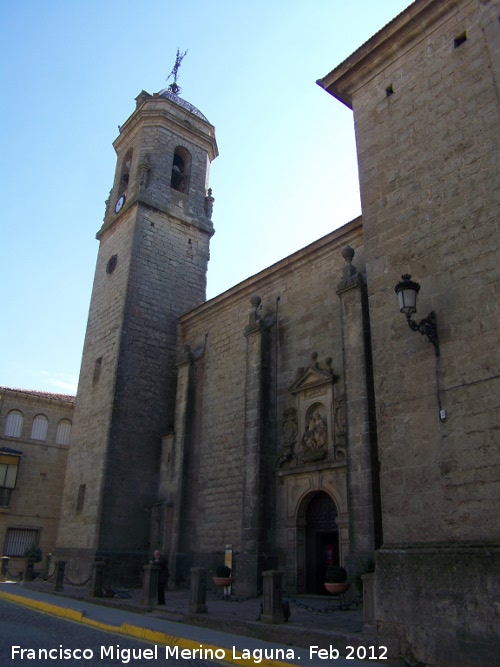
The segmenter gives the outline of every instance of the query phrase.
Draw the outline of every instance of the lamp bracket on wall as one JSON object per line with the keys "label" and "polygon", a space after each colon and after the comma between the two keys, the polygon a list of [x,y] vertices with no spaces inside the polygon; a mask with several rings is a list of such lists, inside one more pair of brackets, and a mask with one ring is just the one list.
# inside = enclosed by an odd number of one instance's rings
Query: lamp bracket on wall
{"label": "lamp bracket on wall", "polygon": [[410,316],[416,312],[416,308],[417,296],[420,289],[420,284],[412,280],[410,274],[404,274],[401,281],[395,287],[395,291],[397,295],[401,312],[405,314],[409,326],[412,331],[417,331],[422,335],[427,336],[428,340],[434,345],[436,356],[439,357],[440,353],[438,340],[437,329],[436,316],[433,310],[426,318],[417,323]]}
{"label": "lamp bracket on wall", "polygon": [[438,367],[440,352],[438,339],[436,315],[434,311],[430,312],[426,317],[417,322],[410,317],[417,311],[417,296],[420,289],[420,284],[412,280],[410,274],[404,274],[401,281],[394,287],[397,294],[400,310],[406,317],[410,329],[426,336],[433,345],[435,350],[436,364],[436,376],[437,398],[439,413],[439,417],[442,423],[447,419],[446,411],[442,407],[440,397]]}
{"label": "lamp bracket on wall", "polygon": [[417,331],[422,335],[427,336],[428,340],[434,345],[436,356],[440,355],[436,321],[436,316],[433,310],[427,317],[422,319],[418,323],[411,318],[410,314],[406,314],[407,321],[409,326],[412,331]]}

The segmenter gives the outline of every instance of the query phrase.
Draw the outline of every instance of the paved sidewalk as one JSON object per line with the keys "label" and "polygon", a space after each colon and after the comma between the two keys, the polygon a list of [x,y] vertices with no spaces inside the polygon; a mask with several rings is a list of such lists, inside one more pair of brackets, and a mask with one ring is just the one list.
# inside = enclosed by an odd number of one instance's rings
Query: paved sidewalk
{"label": "paved sidewalk", "polygon": [[[224,661],[242,666],[255,665],[279,667],[280,664],[300,664],[312,667],[333,663],[340,666],[366,665],[375,663],[351,658],[375,657],[379,663],[382,652],[377,645],[374,637],[362,631],[362,607],[347,610],[339,608],[338,601],[320,596],[290,598],[291,616],[287,623],[276,625],[265,624],[259,621],[261,598],[241,599],[234,597],[229,601],[207,592],[207,613],[189,614],[189,591],[168,591],[165,606],[146,608],[141,605],[142,590],[118,590],[114,597],[90,598],[86,587],[65,585],[62,592],[54,592],[52,583],[36,580],[25,585],[15,582],[0,582],[0,597],[17,603],[106,630],[116,632],[165,646],[174,646],[190,650],[199,649],[201,644],[224,649]],[[258,651],[268,650],[269,659],[258,660]],[[347,660],[336,656],[352,656]]]}

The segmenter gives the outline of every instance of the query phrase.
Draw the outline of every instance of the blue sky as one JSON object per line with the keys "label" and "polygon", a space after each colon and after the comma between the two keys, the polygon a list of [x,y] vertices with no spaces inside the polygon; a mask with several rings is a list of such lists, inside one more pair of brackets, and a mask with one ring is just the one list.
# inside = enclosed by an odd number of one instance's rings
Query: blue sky
{"label": "blue sky", "polygon": [[2,200],[0,244],[3,323],[0,327],[0,386],[69,393],[76,391],[98,244],[94,236],[100,227],[115,168],[113,142],[121,125],[134,110],[134,99],[143,89],[152,94],[165,87],[178,48],[188,51],[180,70],[181,96],[199,108],[215,127],[220,156],[212,163],[210,182],[215,199],[207,297],[216,295],[356,217],[360,212],[352,113],[315,83],[411,3],[406,0],[315,0],[191,1],[151,0],[141,3],[124,0],[0,0],[0,82],[3,100],[0,110],[0,193]]}

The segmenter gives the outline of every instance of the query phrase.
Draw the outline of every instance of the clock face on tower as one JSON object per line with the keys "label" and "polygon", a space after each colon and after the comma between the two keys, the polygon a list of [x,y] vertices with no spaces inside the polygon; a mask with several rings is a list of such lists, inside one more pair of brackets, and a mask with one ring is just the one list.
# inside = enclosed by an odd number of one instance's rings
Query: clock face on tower
{"label": "clock face on tower", "polygon": [[122,209],[126,199],[125,195],[121,195],[116,202],[114,210],[116,214]]}

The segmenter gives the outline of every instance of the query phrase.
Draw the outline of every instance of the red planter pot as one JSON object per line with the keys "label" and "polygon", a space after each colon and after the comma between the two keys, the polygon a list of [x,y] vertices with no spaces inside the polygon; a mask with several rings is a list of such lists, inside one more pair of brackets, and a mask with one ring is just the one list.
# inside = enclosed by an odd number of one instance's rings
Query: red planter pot
{"label": "red planter pot", "polygon": [[324,583],[326,589],[329,593],[338,595],[344,593],[348,590],[350,586],[350,582],[345,582],[343,583]]}
{"label": "red planter pot", "polygon": [[231,586],[234,580],[232,577],[213,577],[213,583],[217,586]]}

